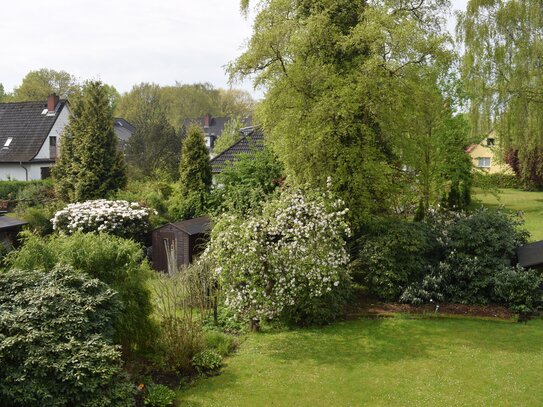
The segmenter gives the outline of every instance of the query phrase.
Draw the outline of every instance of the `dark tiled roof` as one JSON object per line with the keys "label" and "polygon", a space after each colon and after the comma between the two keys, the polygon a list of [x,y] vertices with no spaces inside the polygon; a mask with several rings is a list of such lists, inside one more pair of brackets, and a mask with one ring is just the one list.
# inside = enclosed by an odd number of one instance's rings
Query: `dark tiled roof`
{"label": "dark tiled roof", "polygon": [[[51,130],[59,115],[67,101],[60,101],[54,115],[42,114],[47,107],[47,101],[39,102],[0,103],[0,162],[27,162],[31,160],[36,156]],[[14,138],[8,148],[2,148],[9,137]]]}
{"label": "dark tiled roof", "polygon": [[[210,230],[211,222],[208,217],[199,217],[193,219],[172,223],[173,226],[183,231],[189,235],[193,235],[207,232]],[[154,230],[160,229],[168,225],[163,225],[165,226],[160,227]]]}
{"label": "dark tiled roof", "polygon": [[522,246],[517,249],[518,263],[523,267],[538,267],[543,265],[543,241],[540,241]]}
{"label": "dark tiled roof", "polygon": [[239,154],[250,153],[263,150],[264,146],[264,136],[260,128],[256,127],[250,127],[239,130],[243,135],[241,139],[229,148],[218,155],[211,160],[212,172],[215,173],[219,173],[228,165],[236,161]]}
{"label": "dark tiled roof", "polygon": [[28,224],[28,222],[21,220],[8,216],[0,216],[0,230],[15,228],[21,227],[22,226]]}

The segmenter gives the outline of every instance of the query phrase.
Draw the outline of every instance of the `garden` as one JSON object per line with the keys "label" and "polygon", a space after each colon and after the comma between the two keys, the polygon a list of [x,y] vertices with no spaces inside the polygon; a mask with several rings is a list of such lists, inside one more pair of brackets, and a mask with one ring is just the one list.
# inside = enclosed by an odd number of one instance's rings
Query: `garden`
{"label": "garden", "polygon": [[[541,405],[543,273],[518,265],[517,248],[541,236],[540,217],[543,179],[536,143],[523,143],[535,131],[511,126],[511,117],[527,109],[500,107],[504,119],[496,119],[487,105],[467,115],[457,113],[466,101],[484,104],[484,95],[474,98],[478,83],[464,83],[477,68],[467,56],[460,73],[454,69],[460,61],[443,26],[447,1],[417,2],[406,9],[404,1],[242,1],[242,10],[256,12],[254,34],[241,56],[227,67],[231,79],[250,77],[267,92],[253,112],[266,140],[213,173],[203,127],[193,124],[178,133],[168,121],[162,98],[153,98],[160,87],[143,85],[122,96],[119,105],[134,114],[140,129],[121,151],[112,127],[115,109],[110,88],[97,80],[81,84],[70,101],[71,112],[50,181],[0,181],[0,200],[10,201],[10,214],[29,222],[15,246],[2,245],[0,279],[0,405],[8,407],[59,406],[105,406],[412,405]],[[151,232],[160,226],[203,216],[211,218],[211,228],[189,264],[177,264],[176,247],[163,240],[168,270],[154,271]],[[485,134],[481,112],[488,112],[505,135],[499,153],[509,159],[513,174],[493,177],[476,172],[465,149]],[[472,14],[480,7],[496,7],[485,1],[459,17],[460,28],[492,23]],[[136,143],[169,146],[166,160]],[[462,38],[469,57],[478,44],[475,30]]]}

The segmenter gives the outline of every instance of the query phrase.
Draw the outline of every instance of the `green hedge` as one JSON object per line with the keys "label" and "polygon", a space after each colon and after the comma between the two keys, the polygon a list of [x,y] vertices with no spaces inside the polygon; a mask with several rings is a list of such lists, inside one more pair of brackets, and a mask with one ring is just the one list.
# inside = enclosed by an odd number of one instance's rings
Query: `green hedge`
{"label": "green hedge", "polygon": [[30,186],[52,186],[52,180],[34,180],[32,181],[0,181],[0,200],[15,200],[20,192],[21,191]]}
{"label": "green hedge", "polygon": [[499,173],[491,174],[475,173],[473,179],[473,186],[485,189],[498,188],[507,188],[518,189],[522,188],[522,184],[518,178],[513,174],[507,174]]}

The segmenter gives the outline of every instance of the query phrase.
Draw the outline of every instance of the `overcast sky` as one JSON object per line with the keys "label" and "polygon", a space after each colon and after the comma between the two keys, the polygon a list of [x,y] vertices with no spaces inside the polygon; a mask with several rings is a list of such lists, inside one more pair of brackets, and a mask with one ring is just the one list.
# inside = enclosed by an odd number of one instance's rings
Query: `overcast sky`
{"label": "overcast sky", "polygon": [[[184,83],[209,82],[218,87],[227,87],[227,78],[224,72],[224,66],[240,54],[244,41],[250,37],[252,21],[244,18],[240,13],[239,0],[20,0],[2,2],[0,23],[0,81],[7,91],[11,91],[29,71],[44,68],[66,71],[81,79],[99,79],[114,86],[121,92],[128,91],[135,84],[142,82],[153,82],[163,85],[173,84],[177,81]],[[464,9],[468,0],[452,0],[454,9]],[[246,83],[236,86],[252,91],[251,85]]]}

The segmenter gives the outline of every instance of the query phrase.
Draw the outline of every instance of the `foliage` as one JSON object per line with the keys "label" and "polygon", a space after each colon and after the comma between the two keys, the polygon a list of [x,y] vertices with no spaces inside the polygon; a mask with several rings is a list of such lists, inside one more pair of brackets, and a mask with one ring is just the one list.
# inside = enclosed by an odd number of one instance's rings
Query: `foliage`
{"label": "foliage", "polygon": [[223,357],[227,356],[233,352],[237,348],[238,344],[237,338],[229,334],[215,330],[206,330],[205,333],[206,348],[214,351],[218,354]]}
{"label": "foliage", "polygon": [[56,406],[77,405],[100,406],[108,405],[129,406],[133,404],[134,387],[122,380],[120,351],[111,344],[112,325],[111,320],[119,310],[115,292],[105,284],[66,267],[57,267],[49,272],[12,270],[0,275],[0,400],[2,405],[25,406]]}
{"label": "foliage", "polygon": [[254,210],[260,210],[263,204],[272,197],[282,181],[283,167],[273,152],[265,148],[264,150],[251,153],[238,155],[237,160],[224,168],[217,177],[218,187],[213,190],[213,197],[217,212],[223,212],[247,214]]}
{"label": "foliage", "polygon": [[247,319],[253,320],[283,318],[300,324],[323,323],[338,315],[344,288],[350,282],[346,267],[349,257],[345,249],[344,236],[348,235],[349,229],[345,221],[346,210],[341,209],[342,201],[334,200],[330,194],[315,193],[310,195],[298,190],[285,190],[279,198],[265,204],[262,214],[256,214],[245,219],[231,214],[223,215],[214,226],[210,243],[204,255],[215,267],[224,291],[226,305]]}
{"label": "foliage", "polygon": [[43,207],[38,206],[36,207],[17,208],[18,216],[28,222],[27,228],[31,230],[34,233],[40,236],[46,236],[53,233],[53,226],[51,219],[56,211],[57,209],[56,205],[48,205]]}
{"label": "foliage", "polygon": [[[130,96],[134,98],[133,105],[127,113],[136,129],[128,141],[126,148],[126,162],[143,174],[148,176],[159,170],[168,174],[171,179],[177,178],[179,162],[181,153],[181,140],[178,133],[168,121],[166,107],[161,102],[161,88],[154,84],[141,84],[133,88]],[[130,97],[126,94],[124,98]]]}
{"label": "foliage", "polygon": [[[198,381],[192,386],[179,392],[180,405],[233,407],[274,405],[283,406],[420,406],[429,405],[443,407],[452,405],[467,406],[509,406],[523,404],[543,405],[543,394],[539,391],[541,382],[543,319],[530,320],[527,325],[486,319],[439,316],[397,315],[393,318],[360,318],[317,329],[272,330],[260,335],[249,335],[237,355],[229,360],[228,367],[218,376],[211,379]],[[513,366],[517,366],[520,373],[511,379]],[[503,383],[508,385],[488,387],[488,383]]]}
{"label": "foliage", "polygon": [[187,134],[183,141],[178,187],[170,202],[170,211],[176,219],[187,219],[205,214],[205,210],[212,182],[212,176],[211,167],[209,159],[209,152],[205,144],[203,129],[196,125],[191,125],[188,130]]}
{"label": "foliage", "polygon": [[217,306],[216,318],[209,315],[204,322],[204,326],[209,330],[217,329],[227,334],[234,335],[238,335],[247,330],[247,324],[230,308],[221,303]]}
{"label": "foliage", "polygon": [[144,256],[142,248],[135,242],[106,234],[90,234],[77,232],[70,236],[55,235],[44,238],[30,234],[24,235],[24,244],[19,250],[8,255],[7,261],[11,268],[48,271],[53,270],[56,264],[64,264],[72,267],[102,281],[118,292],[118,297],[122,311],[114,315],[113,324],[115,330],[114,343],[122,344],[125,355],[135,351],[146,351],[154,341],[155,326],[150,318],[152,308],[149,289],[146,284],[151,272]]}
{"label": "foliage", "polygon": [[509,174],[497,173],[492,174],[480,173],[478,172],[474,174],[473,182],[473,186],[481,188],[486,190],[500,188],[508,188],[519,189],[521,186],[519,181],[517,177],[513,174]]}
{"label": "foliage", "polygon": [[540,272],[532,270],[526,270],[519,266],[501,269],[495,276],[495,288],[496,296],[501,302],[506,304],[515,312],[519,313],[532,312],[540,305],[543,298],[541,288],[543,281],[543,277]]}
{"label": "foliage", "polygon": [[416,92],[422,86],[419,80],[431,66],[447,72],[451,54],[447,49],[448,37],[443,24],[445,0],[420,1],[406,6],[404,1],[328,0],[269,0],[257,2],[253,34],[243,54],[228,67],[232,79],[252,77],[255,85],[267,90],[257,110],[257,117],[273,150],[284,164],[286,173],[294,182],[323,188],[329,175],[335,180],[334,189],[347,204],[355,229],[371,215],[391,212],[396,198],[405,194],[404,184],[396,180],[405,162],[397,147],[410,144],[401,142],[407,126],[418,106],[404,103],[417,94],[417,100],[435,108],[426,92]]}
{"label": "foliage", "polygon": [[226,123],[220,136],[216,141],[213,147],[213,155],[215,156],[220,154],[226,150],[241,139],[240,129],[242,126],[242,122],[240,116],[232,118]]}
{"label": "foliage", "polygon": [[117,236],[125,238],[131,238],[137,241],[143,240],[148,232],[150,227],[149,218],[152,213],[150,209],[143,207],[138,202],[131,202],[116,200],[116,201],[100,199],[71,204],[56,213],[51,221],[54,229],[64,234],[69,235],[77,231],[86,233],[91,232],[99,233],[104,232]]}
{"label": "foliage", "polygon": [[113,192],[123,187],[126,183],[125,167],[122,152],[117,149],[117,139],[113,127],[113,115],[108,93],[106,88],[101,82],[91,81],[84,86],[80,94],[71,104],[71,114],[69,122],[65,129],[62,140],[59,159],[53,169],[53,176],[57,192],[63,200],[74,202],[106,197]]}
{"label": "foliage", "polygon": [[15,102],[28,101],[45,101],[49,95],[54,93],[63,99],[67,99],[78,92],[79,85],[77,79],[72,75],[64,71],[57,71],[50,69],[42,68],[42,69],[30,72],[24,77],[20,86],[15,88],[10,100]]}
{"label": "foliage", "polygon": [[414,281],[419,281],[431,265],[438,262],[439,254],[439,249],[434,232],[427,224],[419,222],[408,222],[395,219],[385,219],[376,221],[366,226],[364,235],[358,238],[353,247],[354,259],[351,265],[351,272],[355,281],[365,285],[373,295],[386,300],[396,301],[406,287]]}
{"label": "foliage", "polygon": [[51,180],[35,180],[31,181],[0,181],[0,200],[15,200],[22,191],[29,188],[33,188],[40,189],[42,188],[47,189],[51,184]]}
{"label": "foliage", "polygon": [[144,406],[157,407],[166,407],[174,405],[175,400],[176,396],[175,392],[164,385],[158,384],[152,384],[146,387],[147,391],[144,402]]}
{"label": "foliage", "polygon": [[16,197],[18,204],[18,209],[21,207],[32,207],[49,204],[56,199],[54,189],[51,180],[43,180],[40,182],[31,181],[28,185],[18,190]]}
{"label": "foliage", "polygon": [[541,17],[541,3],[537,0],[471,0],[465,13],[460,13],[457,28],[459,36],[465,47],[462,68],[465,89],[470,99],[470,114],[474,132],[481,134],[493,129],[499,133],[500,149],[505,155],[514,151],[518,159],[518,176],[522,182],[539,188],[543,187],[543,172],[541,162],[540,134],[543,129],[543,122],[539,119],[543,113],[540,90],[543,83],[543,75],[541,71],[541,46],[539,37],[543,24]]}
{"label": "foliage", "polygon": [[205,350],[200,352],[194,356],[192,361],[193,365],[200,374],[211,375],[215,374],[222,366],[222,359],[221,355],[216,352],[212,350]]}
{"label": "foliage", "polygon": [[527,307],[532,306],[534,297],[533,284],[538,281],[532,272],[519,270],[512,266],[515,262],[516,248],[526,243],[528,236],[527,232],[518,227],[522,224],[515,216],[496,210],[480,209],[469,214],[462,213],[433,212],[426,221],[433,229],[443,254],[438,263],[430,267],[422,279],[412,281],[402,295],[402,301],[417,303],[432,301],[442,301],[469,304],[486,304],[490,302],[500,303],[518,309],[522,302],[521,293],[528,294],[523,300]]}

